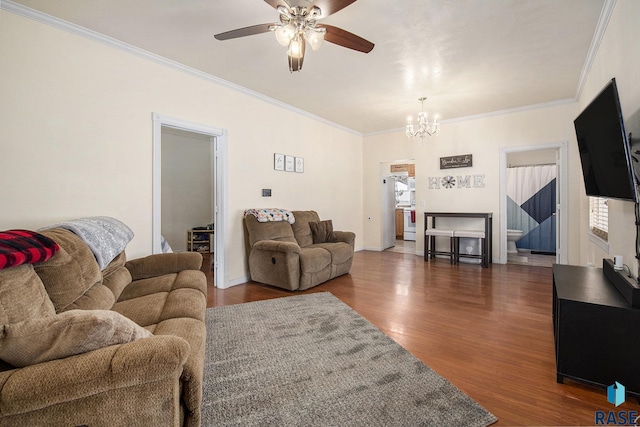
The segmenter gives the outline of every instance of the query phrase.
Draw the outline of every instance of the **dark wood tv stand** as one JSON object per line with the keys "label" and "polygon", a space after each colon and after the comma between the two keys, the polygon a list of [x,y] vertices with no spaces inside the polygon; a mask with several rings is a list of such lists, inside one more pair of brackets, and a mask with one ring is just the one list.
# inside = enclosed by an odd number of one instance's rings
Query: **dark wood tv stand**
{"label": "dark wood tv stand", "polygon": [[557,380],[560,384],[567,378],[601,387],[607,387],[616,381],[625,386],[628,394],[640,397],[640,309],[634,308],[604,275],[602,269],[563,265],[553,265],[553,321],[556,359]]}

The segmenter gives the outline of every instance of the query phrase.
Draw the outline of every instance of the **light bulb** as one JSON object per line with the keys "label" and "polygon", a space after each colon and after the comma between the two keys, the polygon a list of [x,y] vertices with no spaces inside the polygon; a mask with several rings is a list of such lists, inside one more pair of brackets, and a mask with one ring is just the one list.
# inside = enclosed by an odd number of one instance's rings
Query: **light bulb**
{"label": "light bulb", "polygon": [[289,44],[288,55],[293,58],[300,58],[304,57],[305,46],[305,42],[304,38],[299,35],[301,34],[296,34]]}
{"label": "light bulb", "polygon": [[283,46],[289,46],[291,40],[294,36],[294,32],[293,28],[289,25],[283,25],[278,27],[275,32],[276,38],[279,44]]}
{"label": "light bulb", "polygon": [[324,33],[309,29],[306,33],[305,37],[311,47],[314,51],[319,49],[321,46],[324,40]]}

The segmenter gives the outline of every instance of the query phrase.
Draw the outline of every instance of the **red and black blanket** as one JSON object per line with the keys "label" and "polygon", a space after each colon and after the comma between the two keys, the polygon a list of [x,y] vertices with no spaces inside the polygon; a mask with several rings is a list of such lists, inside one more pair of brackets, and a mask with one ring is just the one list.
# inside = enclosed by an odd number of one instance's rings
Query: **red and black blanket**
{"label": "red and black blanket", "polygon": [[0,231],[0,269],[16,266],[27,263],[33,264],[46,261],[52,257],[59,249],[59,245],[49,238],[41,234],[27,230],[9,230],[7,231]]}

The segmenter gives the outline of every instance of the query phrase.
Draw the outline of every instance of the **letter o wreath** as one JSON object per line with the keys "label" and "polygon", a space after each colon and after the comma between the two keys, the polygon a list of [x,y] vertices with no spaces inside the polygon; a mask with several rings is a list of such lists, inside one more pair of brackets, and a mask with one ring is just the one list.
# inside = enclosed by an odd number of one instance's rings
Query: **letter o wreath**
{"label": "letter o wreath", "polygon": [[454,177],[450,176],[446,176],[442,178],[441,182],[443,187],[448,188],[453,188],[455,185],[456,181]]}

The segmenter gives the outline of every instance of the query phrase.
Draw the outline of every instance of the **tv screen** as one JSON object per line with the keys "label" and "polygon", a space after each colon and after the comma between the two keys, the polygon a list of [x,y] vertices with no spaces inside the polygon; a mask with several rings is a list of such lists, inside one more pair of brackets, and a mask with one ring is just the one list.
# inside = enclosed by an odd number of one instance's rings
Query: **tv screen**
{"label": "tv screen", "polygon": [[585,186],[587,195],[625,200],[636,201],[635,186],[629,146],[622,117],[616,82],[614,77],[574,121]]}

